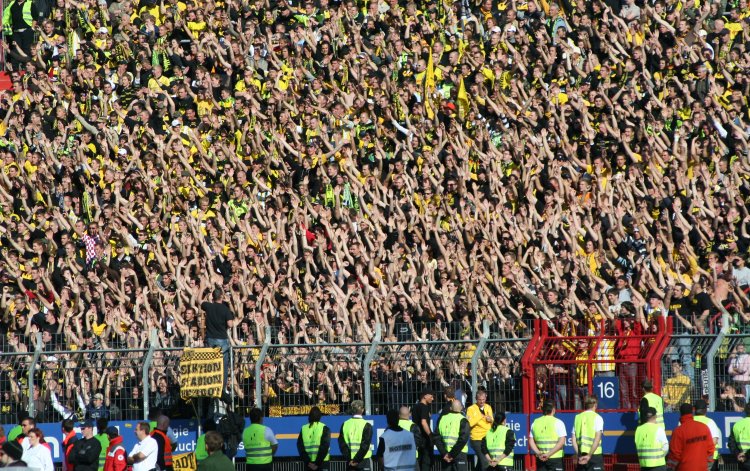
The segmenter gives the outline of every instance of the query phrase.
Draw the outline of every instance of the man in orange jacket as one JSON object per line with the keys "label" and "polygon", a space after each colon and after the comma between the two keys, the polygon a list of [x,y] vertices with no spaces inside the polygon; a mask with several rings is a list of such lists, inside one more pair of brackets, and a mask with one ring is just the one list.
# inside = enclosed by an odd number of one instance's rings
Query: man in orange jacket
{"label": "man in orange jacket", "polygon": [[667,467],[672,470],[679,471],[705,471],[711,468],[715,446],[710,429],[704,424],[693,420],[693,407],[689,404],[681,404],[680,409],[680,424],[673,432],[667,462]]}

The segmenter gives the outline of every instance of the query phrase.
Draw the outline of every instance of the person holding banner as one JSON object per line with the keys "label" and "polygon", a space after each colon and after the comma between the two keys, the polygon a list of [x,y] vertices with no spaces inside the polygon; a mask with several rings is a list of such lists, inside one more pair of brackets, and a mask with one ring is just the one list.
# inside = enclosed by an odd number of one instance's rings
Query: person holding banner
{"label": "person holding banner", "polygon": [[215,431],[210,431],[206,433],[205,444],[209,456],[205,459],[198,463],[197,471],[234,471],[235,467],[232,462],[222,451],[224,442],[221,434]]}
{"label": "person holding banner", "polygon": [[331,435],[330,430],[326,425],[321,422],[322,413],[319,407],[313,406],[308,415],[309,423],[303,426],[298,437],[297,444],[297,448],[304,465],[304,469],[313,471],[324,470],[328,470],[330,457],[329,452]]}
{"label": "person holding banner", "polygon": [[257,408],[253,408],[248,415],[251,423],[243,432],[243,441],[246,454],[247,471],[272,471],[272,466],[273,456],[276,452],[278,448],[278,442],[273,432],[269,427],[262,425],[263,415],[262,411]]}
{"label": "person holding banner", "polygon": [[207,346],[220,348],[223,356],[224,379],[223,384],[226,389],[226,387],[230,366],[230,346],[229,337],[227,331],[234,326],[235,319],[235,315],[224,302],[224,291],[220,288],[216,288],[212,294],[213,302],[204,301],[201,305],[201,307],[205,313],[205,336]]}
{"label": "person holding banner", "polygon": [[353,416],[344,423],[341,428],[338,440],[339,445],[342,455],[348,462],[347,470],[368,471],[372,469],[371,462],[372,451],[371,448],[373,433],[372,425],[363,419],[364,407],[364,403],[360,400],[356,400],[351,402],[351,409]]}
{"label": "person holding banner", "polygon": [[597,398],[593,396],[587,396],[584,401],[585,411],[577,415],[574,420],[573,439],[572,444],[578,458],[577,463],[577,469],[580,471],[602,471],[604,466],[601,443],[602,439],[604,422],[602,417],[596,412],[597,402]]}

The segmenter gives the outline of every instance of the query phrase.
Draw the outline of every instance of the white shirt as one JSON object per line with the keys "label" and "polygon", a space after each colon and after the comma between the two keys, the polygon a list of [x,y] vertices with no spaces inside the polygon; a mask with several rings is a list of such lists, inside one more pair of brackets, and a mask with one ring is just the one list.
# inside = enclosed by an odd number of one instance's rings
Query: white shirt
{"label": "white shirt", "polygon": [[738,286],[745,286],[750,284],[750,269],[746,266],[740,269],[734,268],[733,269],[732,273],[737,282]]}
{"label": "white shirt", "polygon": [[43,443],[36,446],[27,448],[23,453],[22,460],[26,462],[29,468],[41,471],[54,471],[54,466],[50,450]]}
{"label": "white shirt", "polygon": [[145,459],[140,462],[133,464],[133,471],[149,471],[155,468],[157,463],[158,445],[154,438],[147,436],[140,442],[136,444],[128,456],[131,457],[140,453],[144,455]]}
{"label": "white shirt", "polygon": [[717,449],[722,447],[722,435],[720,430],[717,425],[713,420],[709,418],[707,425],[711,433],[712,438],[716,441],[716,445]]}
{"label": "white shirt", "polygon": [[[567,436],[566,432],[565,425],[562,420],[558,419],[559,418],[554,417],[554,423],[555,431],[559,438],[560,437],[565,437]],[[532,425],[532,437],[533,435],[533,423]]]}
{"label": "white shirt", "polygon": [[269,442],[270,442],[271,445],[276,445],[279,443],[278,442],[273,431],[267,426],[263,426],[265,427],[264,434],[264,439]]}
{"label": "white shirt", "polygon": [[656,432],[656,437],[657,443],[661,444],[662,450],[665,456],[669,450],[669,443],[665,431],[664,427],[657,427]]}
{"label": "white shirt", "polygon": [[[597,413],[594,419],[594,432],[603,432],[603,418],[598,414]],[[571,436],[575,436],[575,427],[571,428]]]}

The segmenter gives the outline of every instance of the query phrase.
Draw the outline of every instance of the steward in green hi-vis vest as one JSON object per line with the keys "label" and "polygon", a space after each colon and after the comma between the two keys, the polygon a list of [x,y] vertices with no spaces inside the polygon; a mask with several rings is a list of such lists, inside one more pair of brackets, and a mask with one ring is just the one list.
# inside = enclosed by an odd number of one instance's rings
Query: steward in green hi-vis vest
{"label": "steward in green hi-vis vest", "polygon": [[728,442],[728,447],[733,455],[736,457],[739,463],[739,469],[742,471],[750,470],[750,456],[747,455],[750,453],[750,403],[745,405],[744,410],[746,417],[735,423],[732,429]]}
{"label": "steward in green hi-vis vest", "polygon": [[260,409],[255,408],[250,411],[249,416],[251,423],[243,432],[243,442],[246,455],[247,469],[266,470],[270,470],[272,467],[273,456],[278,447],[278,442],[270,429],[262,424],[263,413]]}
{"label": "steward in green hi-vis vest", "polygon": [[[713,435],[714,428],[718,428],[717,427],[716,423],[711,419],[705,415],[698,415],[696,409],[696,413],[693,418],[697,422],[703,423],[709,427]],[[718,460],[719,453],[718,451],[722,444],[721,441],[721,435],[720,435],[716,444],[715,442],[716,448],[713,455],[714,461]]]}
{"label": "steward in green hi-vis vest", "polygon": [[646,408],[653,407],[656,411],[656,423],[663,428],[665,428],[663,414],[664,410],[663,399],[658,395],[653,392],[653,382],[649,379],[645,379],[643,382],[642,387],[644,391],[644,395],[639,405],[639,419],[641,424],[645,423],[646,421],[644,417]]}
{"label": "steward in green hi-vis vest", "polygon": [[489,462],[490,469],[495,469],[499,467],[503,469],[511,469],[514,465],[514,455],[515,437],[513,431],[505,425],[506,420],[505,413],[501,412],[497,412],[494,418],[494,422],[492,427],[487,433],[483,440],[482,451],[486,456]]}
{"label": "steward in green hi-vis vest", "polygon": [[468,460],[467,455],[470,436],[470,426],[468,421],[462,414],[463,406],[460,400],[452,400],[450,411],[440,417],[437,426],[438,435],[435,438],[435,444],[442,459],[442,469],[446,471],[463,471],[468,469]]}
{"label": "steward in green hi-vis vest", "polygon": [[362,417],[364,410],[364,403],[360,400],[352,401],[350,406],[353,416],[342,424],[339,436],[338,441],[342,456],[348,461],[348,465],[347,469],[371,470],[372,443],[372,425]]}
{"label": "steward in green hi-vis vest", "polygon": [[555,412],[555,407],[553,403],[549,402],[545,402],[542,408],[543,416],[536,418],[532,424],[529,444],[531,449],[536,455],[537,471],[543,471],[550,470],[554,471],[562,468],[562,459],[564,455],[563,449],[566,435],[564,424],[554,416]]}
{"label": "steward in green hi-vis vest", "polygon": [[599,440],[596,449],[591,450],[594,445],[596,435],[595,424],[596,417],[599,417],[597,413],[592,411],[585,411],[575,416],[574,426],[575,434],[579,449],[579,454],[602,454],[601,440]]}
{"label": "steward in green hi-vis vest", "polygon": [[[449,453],[459,442],[460,429],[462,420],[466,420],[464,416],[459,413],[449,413],[442,417],[439,424],[438,431],[442,439],[446,449]],[[468,453],[468,445],[467,442],[458,447],[462,453]]]}
{"label": "steward in green hi-vis vest", "polygon": [[247,464],[271,464],[273,454],[271,448],[271,443],[265,437],[265,426],[258,424],[252,424],[243,431],[243,441],[245,445],[246,457]]}
{"label": "steward in green hi-vis vest", "polygon": [[658,440],[658,434],[661,428],[656,422],[648,422],[638,427],[635,434],[635,443],[640,466],[643,468],[652,468],[666,465],[665,454],[662,443]]}
{"label": "steward in green hi-vis vest", "polygon": [[[304,425],[301,429],[297,442],[297,446],[298,452],[306,470],[311,468],[314,470],[323,469],[327,469],[330,458],[329,452],[330,444],[330,430],[325,424],[321,423],[322,413],[318,407],[314,406],[311,410],[308,416],[309,423]],[[309,463],[314,466],[308,467]]]}

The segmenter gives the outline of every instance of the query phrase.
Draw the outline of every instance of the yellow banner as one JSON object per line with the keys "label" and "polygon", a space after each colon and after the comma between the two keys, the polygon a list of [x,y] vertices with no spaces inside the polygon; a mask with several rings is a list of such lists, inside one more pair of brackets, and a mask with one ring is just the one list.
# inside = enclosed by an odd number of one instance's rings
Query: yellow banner
{"label": "yellow banner", "polygon": [[195,453],[191,452],[192,453],[187,453],[173,456],[173,465],[174,471],[196,471],[197,467],[197,462],[195,457]]}
{"label": "yellow banner", "polygon": [[198,397],[220,397],[222,393],[224,375],[222,354],[220,348],[184,348],[180,363],[180,392],[181,398],[186,399]]}
{"label": "yellow banner", "polygon": [[[277,417],[290,416],[305,415],[309,414],[312,405],[300,406],[291,406],[271,405],[269,408],[269,417]],[[333,404],[326,404],[322,405],[318,405],[324,415],[336,415],[340,414],[340,406]]]}

